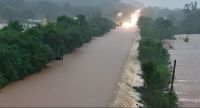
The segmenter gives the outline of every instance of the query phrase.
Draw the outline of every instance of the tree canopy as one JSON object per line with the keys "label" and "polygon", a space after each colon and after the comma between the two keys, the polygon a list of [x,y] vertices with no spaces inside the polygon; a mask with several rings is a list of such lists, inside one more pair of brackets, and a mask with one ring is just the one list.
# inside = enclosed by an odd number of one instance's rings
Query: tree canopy
{"label": "tree canopy", "polygon": [[54,57],[58,56],[62,54],[68,53],[72,51],[76,48],[89,41],[95,36],[100,36],[105,33],[111,29],[116,25],[112,21],[105,18],[100,17],[96,18],[92,18],[86,21],[85,16],[81,15],[78,16],[78,20],[68,17],[64,15],[57,18],[57,22],[47,24],[46,26],[38,25],[32,28],[22,32],[22,28],[18,21],[14,21],[10,22],[8,26],[1,30],[0,31],[0,87],[4,86],[10,82],[21,79],[28,75],[38,72],[46,66],[50,61],[54,60]]}

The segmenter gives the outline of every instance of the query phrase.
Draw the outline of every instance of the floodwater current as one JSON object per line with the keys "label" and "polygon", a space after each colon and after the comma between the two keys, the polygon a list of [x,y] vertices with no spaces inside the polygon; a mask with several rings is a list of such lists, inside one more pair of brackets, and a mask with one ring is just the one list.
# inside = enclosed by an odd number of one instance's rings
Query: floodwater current
{"label": "floodwater current", "polygon": [[176,36],[176,40],[172,40],[170,41],[172,46],[173,46],[173,49],[169,50],[172,62],[173,60],[177,60],[176,77],[174,86],[175,88],[175,90],[179,98],[179,103],[180,107],[199,107],[200,105],[200,61],[200,55],[199,57],[200,51],[200,35],[197,34],[189,35],[189,42],[184,42],[184,38],[188,36],[186,35],[182,34],[184,35],[178,35]]}
{"label": "floodwater current", "polygon": [[0,107],[104,107],[109,106],[116,94],[116,90],[122,74],[122,70],[124,70],[124,65],[126,64],[129,53],[134,41],[133,41],[138,33],[132,29],[122,27],[117,29],[106,34],[102,37],[95,38],[90,42],[77,49],[73,52],[64,56],[64,61],[54,61],[51,63],[44,69],[40,72],[30,76],[22,80],[12,83],[0,90]]}

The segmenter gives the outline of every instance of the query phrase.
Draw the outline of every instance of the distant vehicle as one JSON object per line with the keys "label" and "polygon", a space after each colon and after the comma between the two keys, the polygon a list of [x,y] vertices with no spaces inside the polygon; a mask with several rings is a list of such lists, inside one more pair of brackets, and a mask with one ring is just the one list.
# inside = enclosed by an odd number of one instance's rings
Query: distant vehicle
{"label": "distant vehicle", "polygon": [[121,26],[122,26],[122,25],[121,21],[118,25],[118,27]]}
{"label": "distant vehicle", "polygon": [[113,32],[116,28],[117,27],[113,27]]}
{"label": "distant vehicle", "polygon": [[58,56],[55,56],[55,60],[63,60],[63,54],[60,53]]}
{"label": "distant vehicle", "polygon": [[55,60],[63,60],[63,56],[55,56]]}
{"label": "distant vehicle", "polygon": [[55,60],[63,60],[63,56],[57,56],[56,55]]}

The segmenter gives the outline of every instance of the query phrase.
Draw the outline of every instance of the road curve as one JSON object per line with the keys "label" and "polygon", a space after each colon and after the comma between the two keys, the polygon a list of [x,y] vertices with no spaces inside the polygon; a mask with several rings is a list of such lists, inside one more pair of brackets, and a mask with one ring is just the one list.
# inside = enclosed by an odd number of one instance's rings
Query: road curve
{"label": "road curve", "polygon": [[126,28],[119,28],[114,31],[112,31],[106,34],[103,37],[95,38],[90,42],[84,45],[76,50],[72,53],[65,56],[63,61],[55,61],[49,64],[47,68],[40,72],[36,74],[32,75],[28,77],[23,80],[15,82],[0,90],[0,107],[103,107],[108,106],[109,102],[114,94],[113,92],[116,88],[119,80],[121,69],[126,61],[127,56],[130,48],[131,48],[131,43],[134,36],[134,31]]}

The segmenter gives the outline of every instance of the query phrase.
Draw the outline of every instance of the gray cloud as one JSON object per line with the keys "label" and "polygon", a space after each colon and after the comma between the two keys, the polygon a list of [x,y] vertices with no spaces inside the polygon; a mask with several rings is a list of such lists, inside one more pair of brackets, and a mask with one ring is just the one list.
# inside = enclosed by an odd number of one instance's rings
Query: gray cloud
{"label": "gray cloud", "polygon": [[[134,1],[138,1],[141,2],[146,6],[156,6],[168,8],[183,8],[184,4],[189,2],[196,1],[194,0],[123,0],[130,3]],[[200,0],[195,0],[198,1]]]}

